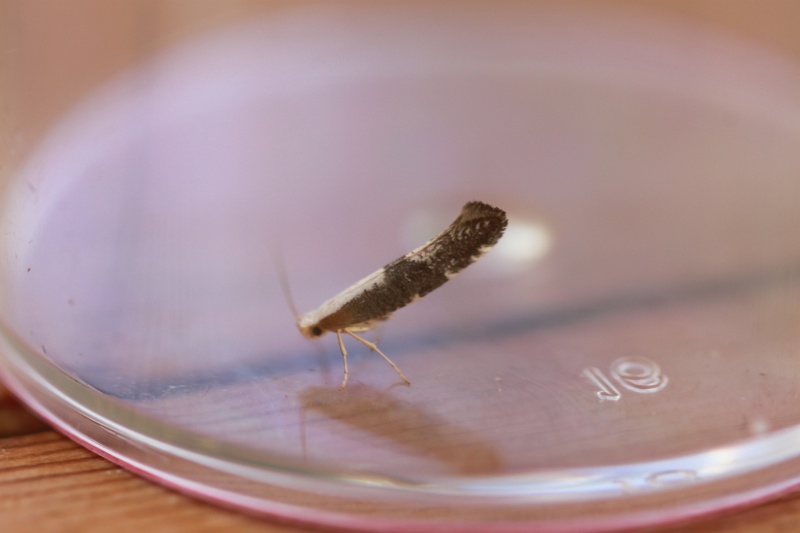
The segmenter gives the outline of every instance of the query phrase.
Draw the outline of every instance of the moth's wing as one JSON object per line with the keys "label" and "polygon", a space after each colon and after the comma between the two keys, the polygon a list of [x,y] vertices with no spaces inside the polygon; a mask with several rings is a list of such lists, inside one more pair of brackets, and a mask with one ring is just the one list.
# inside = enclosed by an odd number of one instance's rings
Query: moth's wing
{"label": "moth's wing", "polygon": [[392,315],[388,313],[388,315],[375,319],[364,322],[354,324],[347,326],[343,326],[349,330],[355,332],[362,332],[367,331],[377,326],[378,323],[387,320]]}
{"label": "moth's wing", "polygon": [[365,277],[325,302],[316,309],[301,316],[298,322],[299,327],[319,325],[323,329],[328,329],[332,331],[346,326],[335,328],[328,328],[321,325],[321,321],[327,317],[331,316],[341,309],[359,295],[368,289],[374,286],[382,280],[384,276],[384,269],[382,268]]}
{"label": "moth's wing", "polygon": [[324,304],[314,312],[318,327],[332,331],[349,327],[368,325],[372,328],[373,322],[386,319],[394,311],[422,297],[443,284],[490,249],[501,237],[507,225],[506,213],[499,209],[480,202],[468,202],[456,219],[445,231],[430,241],[358,282]]}

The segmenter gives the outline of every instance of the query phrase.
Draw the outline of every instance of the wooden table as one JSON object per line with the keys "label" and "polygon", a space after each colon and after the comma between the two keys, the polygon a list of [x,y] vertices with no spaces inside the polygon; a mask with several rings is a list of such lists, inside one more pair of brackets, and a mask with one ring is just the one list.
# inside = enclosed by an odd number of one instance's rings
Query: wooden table
{"label": "wooden table", "polygon": [[[241,532],[300,533],[308,528],[256,518],[210,505],[179,494],[144,480],[84,449],[50,428],[17,403],[7,391],[0,388],[0,532],[145,531],[149,533],[190,531],[195,532],[228,530]],[[774,533],[800,530],[800,493],[749,509],[661,530],[665,532],[712,533],[729,532]]]}
{"label": "wooden table", "polygon": [[[240,531],[301,532],[307,528],[277,523],[212,506],[150,483],[83,449],[42,423],[0,387],[0,531],[149,531]],[[92,20],[73,21],[74,35],[62,30],[39,65],[28,65],[37,76],[25,80],[28,92],[47,91],[48,98],[28,98],[36,103],[36,111],[21,108],[14,111],[26,119],[23,134],[37,136],[51,120],[73,104],[87,88],[112,75],[126,63],[132,63],[151,51],[140,46],[142,42],[132,24],[131,33],[110,35],[101,55],[94,42],[85,37]],[[800,13],[800,3],[793,0],[652,0],[647,7],[670,16],[683,16],[777,50],[786,57],[800,62],[800,32],[796,31]],[[155,37],[153,48],[186,38],[216,25],[228,23],[270,9],[285,9],[291,2],[275,1],[190,2],[174,0],[161,2],[120,1],[113,3],[114,17],[123,18],[141,14],[141,6],[147,4],[150,15],[156,14],[166,30]],[[663,530],[695,533],[728,532],[773,532],[800,531],[800,493],[751,508]],[[27,19],[26,38],[44,43],[55,27],[64,27],[64,8],[51,1],[29,3],[0,0],[0,36],[16,21]],[[94,67],[90,73],[53,68],[48,62],[64,62],[68,51]],[[110,4],[96,1],[98,17],[109,15]],[[4,153],[4,139],[18,138],[5,133],[0,119],[0,153]],[[606,0],[607,5],[643,4],[629,0]],[[77,3],[86,11],[92,0],[70,3],[73,12]],[[124,62],[107,50],[129,54]],[[37,11],[51,16],[42,16],[26,19]]]}

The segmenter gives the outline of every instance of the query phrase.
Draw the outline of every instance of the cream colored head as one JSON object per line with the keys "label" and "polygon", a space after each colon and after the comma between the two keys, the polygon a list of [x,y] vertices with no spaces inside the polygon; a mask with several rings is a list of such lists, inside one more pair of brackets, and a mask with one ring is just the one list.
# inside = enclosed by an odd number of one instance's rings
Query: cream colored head
{"label": "cream colored head", "polygon": [[321,336],[325,333],[325,330],[319,327],[317,322],[310,320],[304,316],[302,316],[298,319],[297,326],[298,329],[302,335],[308,338],[317,338]]}

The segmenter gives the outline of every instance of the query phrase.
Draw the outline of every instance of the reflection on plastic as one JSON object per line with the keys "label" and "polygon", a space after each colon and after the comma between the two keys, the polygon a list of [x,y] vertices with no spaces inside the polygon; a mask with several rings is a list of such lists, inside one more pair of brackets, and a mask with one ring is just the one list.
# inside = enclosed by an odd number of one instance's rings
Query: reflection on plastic
{"label": "reflection on plastic", "polygon": [[516,270],[529,267],[543,259],[548,253],[552,246],[552,235],[550,229],[538,220],[515,220],[511,219],[504,238],[497,244],[496,249],[497,259],[503,261],[506,270]]}
{"label": "reflection on plastic", "polygon": [[356,384],[344,389],[321,387],[310,387],[301,392],[299,396],[304,411],[313,409],[350,428],[364,431],[410,450],[417,455],[446,464],[461,474],[488,474],[502,471],[504,463],[486,439],[427,412],[422,406],[394,399],[388,391],[384,391],[361,384]]}

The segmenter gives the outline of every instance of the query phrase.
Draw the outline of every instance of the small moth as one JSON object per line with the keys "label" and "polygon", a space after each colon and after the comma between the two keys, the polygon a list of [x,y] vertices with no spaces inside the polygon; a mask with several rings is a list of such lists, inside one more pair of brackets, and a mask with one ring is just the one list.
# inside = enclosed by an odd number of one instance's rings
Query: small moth
{"label": "small moth", "polygon": [[393,312],[422,297],[442,285],[463,269],[478,259],[496,244],[507,226],[507,217],[503,210],[478,201],[472,201],[464,205],[460,214],[446,230],[425,244],[401,257],[359,281],[324,303],[315,310],[298,317],[297,326],[301,334],[309,338],[317,338],[328,332],[336,333],[344,364],[344,375],[340,390],[346,386],[348,377],[347,354],[342,338],[342,333],[346,333],[376,352],[393,368],[407,385],[411,383],[393,362],[373,343],[356,334],[373,328],[379,321],[387,320]]}

